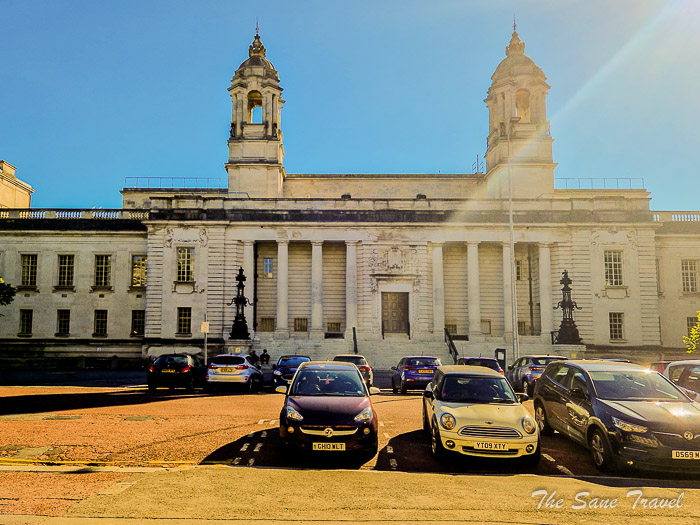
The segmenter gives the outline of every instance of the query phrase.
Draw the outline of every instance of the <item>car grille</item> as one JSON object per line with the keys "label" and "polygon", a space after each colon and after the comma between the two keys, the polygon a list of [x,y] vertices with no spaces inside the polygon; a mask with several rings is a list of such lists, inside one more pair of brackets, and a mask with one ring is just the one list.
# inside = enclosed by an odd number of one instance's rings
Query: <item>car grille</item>
{"label": "car grille", "polygon": [[515,429],[506,427],[478,426],[466,426],[459,429],[459,434],[466,437],[485,438],[516,439],[521,438],[522,434]]}
{"label": "car grille", "polygon": [[333,432],[333,436],[344,436],[351,435],[357,432],[358,428],[356,427],[335,427],[317,426],[312,427],[301,427],[300,429],[302,433],[312,435],[316,435],[325,436],[325,428],[332,428]]}
{"label": "car grille", "polygon": [[518,454],[518,450],[489,450],[477,449],[473,447],[463,446],[462,449],[465,452],[487,455],[502,456],[510,456]]}
{"label": "car grille", "polygon": [[693,440],[687,440],[682,434],[659,432],[654,432],[654,436],[665,446],[670,447],[682,448],[682,447],[694,449],[700,449],[700,433],[695,433]]}

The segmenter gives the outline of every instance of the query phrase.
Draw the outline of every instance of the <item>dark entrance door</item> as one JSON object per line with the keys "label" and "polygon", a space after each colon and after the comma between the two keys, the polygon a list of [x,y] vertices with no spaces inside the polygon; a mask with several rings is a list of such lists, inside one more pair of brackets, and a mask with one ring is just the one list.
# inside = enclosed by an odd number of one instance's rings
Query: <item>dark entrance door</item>
{"label": "dark entrance door", "polygon": [[397,333],[408,334],[408,292],[382,292],[382,321],[384,333]]}

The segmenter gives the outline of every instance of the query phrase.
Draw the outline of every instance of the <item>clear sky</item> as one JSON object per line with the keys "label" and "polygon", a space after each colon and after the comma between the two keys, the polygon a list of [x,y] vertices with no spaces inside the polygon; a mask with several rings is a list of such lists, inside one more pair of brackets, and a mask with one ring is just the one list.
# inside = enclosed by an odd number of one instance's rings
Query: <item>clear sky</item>
{"label": "clear sky", "polygon": [[551,86],[548,101],[557,177],[641,177],[652,194],[652,210],[700,210],[700,180],[696,163],[700,145],[700,0],[355,0],[351,2],[304,0],[287,1],[189,0],[0,0],[0,158],[18,167],[17,176],[34,187],[33,208],[120,207],[125,177],[220,177],[224,185],[231,103],[227,89],[236,67],[247,58],[257,19],[267,56],[279,72],[286,102],[282,115],[287,173],[471,173],[476,156],[485,154],[488,118],[484,101],[492,73],[505,56],[515,13],[525,52],[543,69]]}

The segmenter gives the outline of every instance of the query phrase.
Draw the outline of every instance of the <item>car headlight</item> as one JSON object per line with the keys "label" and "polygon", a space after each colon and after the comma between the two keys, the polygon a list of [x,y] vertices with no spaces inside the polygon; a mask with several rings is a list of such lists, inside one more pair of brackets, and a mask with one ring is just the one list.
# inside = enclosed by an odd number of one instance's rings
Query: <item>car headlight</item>
{"label": "car headlight", "polygon": [[275,370],[273,373],[273,375],[280,376],[282,375],[282,372],[279,370]]}
{"label": "car headlight", "polygon": [[364,408],[360,413],[355,416],[354,420],[357,422],[364,422],[369,421],[372,417],[372,408],[368,406],[368,407]]}
{"label": "car headlight", "polygon": [[640,433],[646,433],[648,430],[648,428],[644,426],[630,423],[619,419],[614,417],[612,417],[613,424],[622,431]]}
{"label": "car headlight", "polygon": [[537,427],[535,422],[530,416],[526,416],[522,419],[521,423],[523,428],[527,434],[531,434],[535,433]]}
{"label": "car headlight", "polygon": [[448,413],[444,413],[440,418],[440,422],[443,427],[447,430],[451,430],[455,428],[456,424],[456,422],[455,417]]}
{"label": "car headlight", "polygon": [[297,421],[301,421],[304,419],[302,415],[297,411],[293,408],[288,406],[287,409],[287,418],[291,420]]}

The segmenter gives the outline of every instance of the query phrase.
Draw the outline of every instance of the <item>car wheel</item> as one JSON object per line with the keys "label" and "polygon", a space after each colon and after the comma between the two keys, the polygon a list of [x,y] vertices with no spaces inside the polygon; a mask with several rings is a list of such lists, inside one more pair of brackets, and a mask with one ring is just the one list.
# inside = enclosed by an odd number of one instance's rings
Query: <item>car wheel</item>
{"label": "car wheel", "polygon": [[395,394],[399,393],[398,392],[398,388],[395,383],[392,377],[392,392]]}
{"label": "car wheel", "polygon": [[523,461],[525,465],[530,466],[536,466],[539,462],[541,458],[541,445],[538,439],[537,447],[534,453],[530,455],[523,456]]}
{"label": "car wheel", "polygon": [[549,424],[547,420],[546,412],[542,403],[538,401],[535,404],[535,419],[539,429],[541,435],[552,435],[554,431]]}
{"label": "car wheel", "polygon": [[192,378],[190,378],[185,387],[188,392],[192,392],[194,389],[194,379]]}
{"label": "car wheel", "polygon": [[400,391],[401,389],[401,394],[406,394],[407,392],[407,387],[405,383],[405,382],[402,381]]}
{"label": "car wheel", "polygon": [[155,392],[157,389],[156,385],[148,383],[148,390],[151,392]]}
{"label": "car wheel", "polygon": [[611,449],[608,441],[601,431],[596,428],[591,433],[588,442],[594,464],[601,472],[607,472],[614,469],[614,461]]}
{"label": "car wheel", "polygon": [[434,457],[439,460],[443,459],[445,457],[446,451],[442,444],[439,431],[436,424],[431,434],[431,451]]}
{"label": "car wheel", "polygon": [[430,425],[429,421],[427,417],[427,413],[425,408],[425,404],[423,404],[422,414],[423,418],[423,429],[429,436],[430,432]]}
{"label": "car wheel", "polygon": [[527,379],[523,379],[521,389],[522,392],[528,394],[530,389],[529,383]]}

